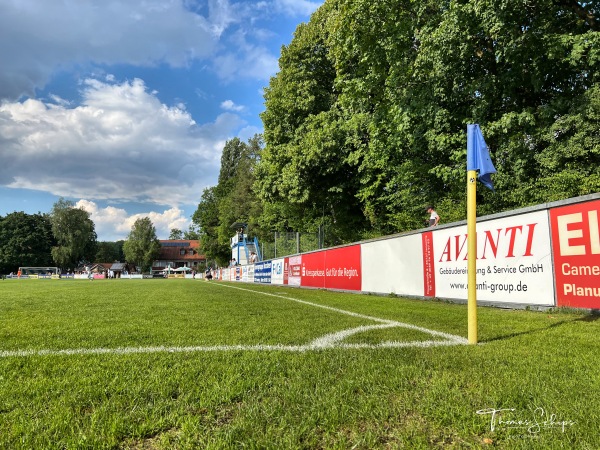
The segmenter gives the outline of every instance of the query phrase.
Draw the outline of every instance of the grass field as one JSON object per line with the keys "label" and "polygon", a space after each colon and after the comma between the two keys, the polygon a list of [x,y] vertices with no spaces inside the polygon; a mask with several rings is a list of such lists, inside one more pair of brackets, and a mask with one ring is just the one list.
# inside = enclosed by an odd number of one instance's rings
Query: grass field
{"label": "grass field", "polygon": [[0,449],[109,448],[121,449],[292,448],[410,448],[600,449],[600,346],[600,319],[573,311],[534,312],[479,308],[479,346],[466,346],[467,306],[438,302],[254,285],[182,280],[8,280],[0,282]]}

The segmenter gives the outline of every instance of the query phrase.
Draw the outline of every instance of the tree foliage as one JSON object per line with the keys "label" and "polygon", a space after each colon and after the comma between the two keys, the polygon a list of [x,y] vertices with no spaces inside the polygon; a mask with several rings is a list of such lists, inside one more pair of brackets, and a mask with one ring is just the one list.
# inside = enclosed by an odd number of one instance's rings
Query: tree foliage
{"label": "tree foliage", "polygon": [[183,234],[182,230],[174,228],[170,230],[169,240],[179,240],[183,239]]}
{"label": "tree foliage", "polygon": [[82,208],[76,208],[73,202],[60,198],[53,206],[52,212],[50,214],[50,220],[52,228],[52,232],[56,241],[56,245],[52,248],[51,253],[54,260],[58,266],[64,269],[74,269],[81,264],[93,261],[97,250],[97,237],[94,224],[90,217],[90,214]]}
{"label": "tree foliage", "polygon": [[157,237],[155,228],[150,218],[144,217],[136,220],[132,226],[131,230],[123,246],[123,250],[126,260],[141,268],[142,272],[147,272],[151,270],[152,262],[158,259],[160,252],[160,243]]}
{"label": "tree foliage", "polygon": [[183,234],[183,239],[190,240],[196,240],[200,241],[201,237],[200,233],[196,226],[192,223],[188,228],[188,230],[184,231]]}
{"label": "tree foliage", "polygon": [[262,206],[253,189],[255,178],[255,166],[260,157],[262,145],[262,138],[257,135],[243,143],[238,137],[227,141],[223,149],[221,160],[221,166],[217,185],[204,190],[198,207],[192,218],[193,223],[197,227],[201,242],[201,247],[208,260],[213,260],[222,265],[226,265],[231,257],[230,240],[235,231],[231,227],[232,223],[241,222],[247,223],[249,232],[261,233],[259,221]]}
{"label": "tree foliage", "polygon": [[95,262],[116,262],[125,260],[123,249],[124,241],[120,240],[122,241],[110,242],[106,241],[98,242],[98,249],[95,258]]}
{"label": "tree foliage", "polygon": [[342,241],[422,227],[425,204],[433,203],[445,221],[463,220],[466,215],[466,124],[479,122],[499,174],[495,175],[496,192],[478,190],[480,215],[600,191],[600,109],[598,81],[600,38],[597,3],[547,0],[526,3],[520,0],[408,1],[327,0],[307,23],[299,26],[290,45],[281,49],[280,70],[265,90],[264,132],[265,146],[256,169],[256,185],[263,211],[259,221],[265,229],[306,228],[324,222],[333,237]]}
{"label": "tree foliage", "polygon": [[48,216],[40,213],[31,215],[23,212],[15,212],[0,218],[0,273],[16,272],[20,266],[50,266],[54,264],[51,253],[51,249],[55,244],[51,223]]}

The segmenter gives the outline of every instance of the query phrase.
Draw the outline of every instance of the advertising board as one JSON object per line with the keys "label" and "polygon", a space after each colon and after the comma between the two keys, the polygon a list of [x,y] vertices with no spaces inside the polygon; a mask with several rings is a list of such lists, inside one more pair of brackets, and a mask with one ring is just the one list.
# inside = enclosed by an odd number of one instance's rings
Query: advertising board
{"label": "advertising board", "polygon": [[288,278],[288,265],[287,258],[281,258],[279,259],[273,259],[271,265],[271,284],[278,285],[286,285]]}
{"label": "advertising board", "polygon": [[600,199],[592,202],[569,205],[550,209],[550,217],[552,233],[552,247],[554,259],[557,305],[561,306],[600,309]]}
{"label": "advertising board", "polygon": [[[477,267],[476,271],[477,299],[496,302],[554,306],[554,290],[548,214],[545,210],[502,218],[477,223]],[[457,227],[432,231],[433,245],[433,261],[423,261],[424,267],[430,264],[435,276],[434,292],[429,292],[429,296],[445,298],[468,299],[467,248],[467,226]],[[424,276],[429,277],[427,271]]]}
{"label": "advertising board", "polygon": [[262,261],[254,264],[254,282],[256,283],[271,284],[272,272],[272,266],[273,264],[271,260],[266,261]]}
{"label": "advertising board", "polygon": [[288,285],[295,286],[301,286],[301,279],[302,259],[302,255],[298,255],[291,257],[287,258],[288,262]]}
{"label": "advertising board", "polygon": [[421,234],[402,236],[361,244],[362,274],[362,291],[385,294],[409,295],[423,296],[423,269],[421,263]]}
{"label": "advertising board", "polygon": [[350,246],[315,252],[302,255],[301,285],[304,287],[311,287],[360,291],[361,289],[361,245]]}

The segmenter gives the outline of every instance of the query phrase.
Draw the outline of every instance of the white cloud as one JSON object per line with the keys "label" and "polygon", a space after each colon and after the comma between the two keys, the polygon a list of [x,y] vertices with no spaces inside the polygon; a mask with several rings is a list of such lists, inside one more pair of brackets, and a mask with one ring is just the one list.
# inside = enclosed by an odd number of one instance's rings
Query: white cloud
{"label": "white cloud", "polygon": [[57,104],[63,106],[69,106],[71,102],[60,97],[54,94],[50,94],[49,96],[52,101]]}
{"label": "white cloud", "polygon": [[186,66],[191,60],[206,58],[214,53],[218,39],[214,29],[224,30],[232,21],[227,19],[229,12],[226,1],[212,0],[208,19],[185,8],[182,1],[148,0],[135,0],[106,2],[93,0],[61,1],[52,0],[42,2],[20,1],[2,1],[0,21],[0,59],[2,66],[0,73],[0,98],[16,99],[23,95],[33,96],[35,88],[44,87],[56,69],[65,69],[90,62],[106,65],[123,63],[134,65],[147,66],[162,63],[178,67]]}
{"label": "white cloud", "polygon": [[242,19],[240,12],[236,5],[235,9],[229,4],[228,0],[208,0],[209,16],[212,31],[216,36],[220,36],[230,25]]}
{"label": "white cloud", "polygon": [[237,52],[225,52],[214,58],[214,68],[220,78],[228,82],[242,78],[263,80],[266,81],[278,71],[278,57],[272,54],[266,47],[253,45],[244,41],[238,47]]}
{"label": "white cloud", "polygon": [[84,84],[82,105],[72,108],[57,104],[49,105],[37,100],[0,104],[0,144],[4,155],[11,155],[0,168],[0,185],[46,191],[58,196],[94,199],[112,199],[116,201],[135,201],[174,206],[197,203],[205,186],[215,185],[223,146],[244,123],[236,114],[225,112],[206,124],[197,125],[188,112],[178,107],[168,107],[147,91],[144,82],[138,79],[120,84],[108,84],[90,78]]}
{"label": "white cloud", "polygon": [[191,222],[183,216],[183,211],[178,208],[171,208],[162,212],[151,211],[144,213],[140,213],[131,215],[124,209],[109,206],[105,208],[99,208],[95,202],[83,199],[74,204],[77,208],[82,208],[91,214],[91,219],[94,223],[96,232],[100,238],[100,240],[107,241],[125,240],[130,232],[133,225],[137,219],[149,217],[155,227],[158,239],[168,239],[171,229],[176,228],[182,230],[187,230]]}
{"label": "white cloud", "polygon": [[[277,70],[277,58],[261,46],[243,46],[234,53],[223,52],[222,41],[230,30],[243,33],[264,44],[275,35],[257,23],[272,20],[281,20],[281,16],[294,17],[307,17],[319,7],[322,2],[302,0],[242,1],[233,3],[228,0],[210,0],[206,3],[193,0],[142,0],[112,1],[88,0],[66,1],[52,0],[41,2],[23,1],[2,1],[0,9],[0,59],[2,66],[0,73],[0,99],[16,100],[22,96],[35,97],[35,89],[43,89],[58,71],[65,72],[77,67],[109,66],[119,64],[134,66],[156,66],[164,64],[173,67],[189,67],[196,61],[205,60],[216,69],[218,75],[230,82],[234,76],[266,80]],[[115,82],[109,74],[104,81]]]}
{"label": "white cloud", "polygon": [[263,130],[257,127],[253,126],[250,126],[242,128],[237,135],[240,140],[245,142],[256,135],[256,134],[260,134],[263,133]]}
{"label": "white cloud", "polygon": [[232,100],[226,100],[221,103],[221,108],[225,110],[232,111],[240,112],[244,110],[244,106],[240,105],[236,105]]}
{"label": "white cloud", "polygon": [[323,1],[316,2],[312,2],[307,0],[275,0],[274,3],[275,9],[284,13],[290,16],[310,16],[314,11],[320,7]]}

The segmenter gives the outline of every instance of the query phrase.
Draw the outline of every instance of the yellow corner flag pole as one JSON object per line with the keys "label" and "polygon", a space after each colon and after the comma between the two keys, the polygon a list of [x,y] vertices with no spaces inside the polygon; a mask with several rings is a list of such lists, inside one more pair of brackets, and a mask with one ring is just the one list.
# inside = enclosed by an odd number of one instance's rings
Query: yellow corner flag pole
{"label": "yellow corner flag pole", "polygon": [[476,345],[478,341],[477,330],[478,332],[477,321],[477,296],[476,273],[477,240],[476,231],[476,193],[477,171],[470,169],[467,173],[467,242],[468,264],[468,343],[472,345]]}
{"label": "yellow corner flag pole", "polygon": [[468,343],[474,345],[478,343],[477,330],[477,295],[476,272],[477,250],[476,219],[476,183],[478,179],[488,188],[494,191],[493,183],[490,175],[496,172],[490,157],[488,149],[478,124],[467,124],[467,235],[468,269]]}

